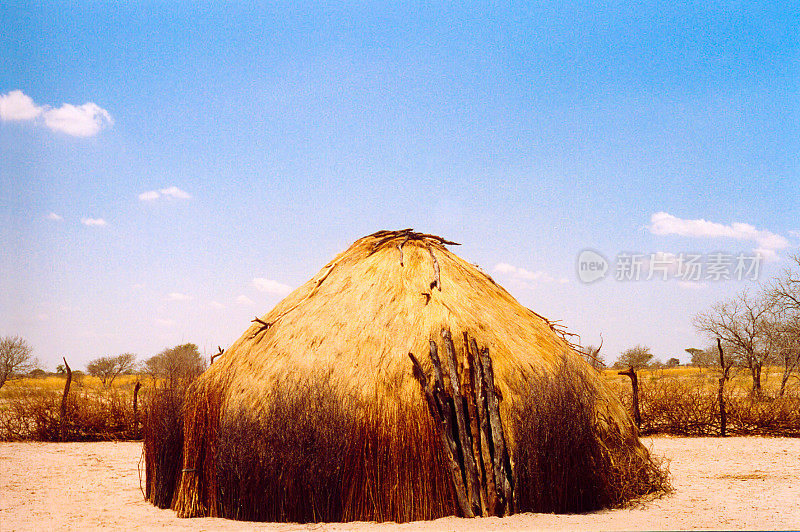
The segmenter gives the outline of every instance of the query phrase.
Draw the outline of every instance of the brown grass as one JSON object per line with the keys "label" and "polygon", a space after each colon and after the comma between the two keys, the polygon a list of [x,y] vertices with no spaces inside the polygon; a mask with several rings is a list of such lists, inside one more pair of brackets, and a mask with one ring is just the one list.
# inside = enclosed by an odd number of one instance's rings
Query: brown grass
{"label": "brown grass", "polygon": [[570,362],[565,361],[556,373],[540,378],[530,399],[516,408],[513,416],[514,432],[518,434],[514,461],[516,506],[520,512],[561,513],[580,513],[621,505],[632,499],[651,493],[670,490],[666,467],[641,447],[635,435],[626,438],[620,434],[616,438],[599,432],[594,421],[599,396],[597,386]]}

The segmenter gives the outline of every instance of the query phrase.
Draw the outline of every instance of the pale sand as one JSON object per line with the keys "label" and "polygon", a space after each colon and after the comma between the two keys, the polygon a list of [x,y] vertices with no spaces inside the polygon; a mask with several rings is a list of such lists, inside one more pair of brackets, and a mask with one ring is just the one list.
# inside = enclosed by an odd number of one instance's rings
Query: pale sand
{"label": "pale sand", "polygon": [[675,492],[632,508],[577,515],[521,514],[505,518],[470,519],[448,518],[435,521],[377,525],[373,523],[321,524],[313,525],[248,523],[217,519],[177,519],[172,511],[156,509],[144,501],[140,491],[137,465],[141,452],[141,443],[0,443],[0,530],[97,529],[148,529],[236,530],[259,528],[275,530],[328,529],[344,530],[381,528],[410,530],[563,529],[690,529],[705,528],[728,529],[800,529],[800,439],[778,438],[658,438],[646,439],[656,454],[669,458]]}

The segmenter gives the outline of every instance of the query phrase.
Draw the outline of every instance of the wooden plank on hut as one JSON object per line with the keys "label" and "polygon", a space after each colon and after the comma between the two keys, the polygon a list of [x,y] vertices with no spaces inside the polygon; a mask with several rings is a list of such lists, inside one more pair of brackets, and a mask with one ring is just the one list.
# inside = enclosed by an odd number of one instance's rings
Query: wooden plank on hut
{"label": "wooden plank on hut", "polygon": [[472,450],[472,441],[468,421],[464,419],[463,402],[460,387],[455,354],[455,350],[450,331],[445,329],[441,332],[445,342],[448,369],[451,383],[458,437],[464,468],[465,482],[474,513],[481,514],[481,507],[479,489],[480,482]]}
{"label": "wooden plank on hut", "polygon": [[[446,428],[450,421],[444,419],[438,407],[434,393],[429,386],[427,379],[420,364],[413,354],[408,353],[412,363],[414,376],[420,384],[434,420],[442,451],[448,465],[456,494],[457,502],[462,513],[466,517],[474,517],[462,476],[462,470],[455,452],[455,443],[448,437],[453,431]],[[432,361],[435,356],[432,349]]]}
{"label": "wooden plank on hut", "polygon": [[470,345],[470,357],[473,363],[474,371],[474,390],[480,433],[481,456],[486,482],[484,487],[487,499],[487,512],[491,515],[496,515],[496,511],[498,502],[492,457],[492,443],[489,432],[489,425],[484,382],[484,374],[476,341],[471,338]]}
{"label": "wooden plank on hut", "polygon": [[478,479],[481,515],[485,517],[489,515],[485,479],[485,469],[481,454],[481,443],[479,409],[476,399],[475,387],[476,383],[476,376],[475,359],[470,348],[468,333],[464,332],[464,362],[466,366],[464,373],[463,393],[468,415],[472,440],[472,448],[473,458],[476,465],[476,472]]}
{"label": "wooden plank on hut", "polygon": [[496,489],[503,513],[497,511],[496,515],[500,516],[511,511],[513,496],[510,479],[505,467],[506,448],[503,428],[499,410],[499,401],[495,390],[493,368],[488,349],[484,348],[481,353],[481,358],[484,374],[484,384],[486,391],[488,413],[494,450],[493,461],[496,485]]}

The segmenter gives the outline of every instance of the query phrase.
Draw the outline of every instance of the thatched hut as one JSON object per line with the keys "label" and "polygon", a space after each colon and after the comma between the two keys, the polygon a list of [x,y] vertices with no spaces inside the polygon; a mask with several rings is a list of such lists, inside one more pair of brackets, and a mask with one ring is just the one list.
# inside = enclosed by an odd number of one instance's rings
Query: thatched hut
{"label": "thatched hut", "polygon": [[379,232],[360,239],[248,328],[187,390],[181,408],[175,408],[175,394],[154,399],[145,440],[147,498],[160,507],[171,506],[181,517],[218,516],[236,519],[280,521],[411,521],[451,515],[503,515],[517,511],[580,512],[614,506],[666,487],[665,475],[639,441],[637,429],[623,407],[565,337],[544,318],[523,306],[486,274],[448,251],[446,239],[405,230]]}

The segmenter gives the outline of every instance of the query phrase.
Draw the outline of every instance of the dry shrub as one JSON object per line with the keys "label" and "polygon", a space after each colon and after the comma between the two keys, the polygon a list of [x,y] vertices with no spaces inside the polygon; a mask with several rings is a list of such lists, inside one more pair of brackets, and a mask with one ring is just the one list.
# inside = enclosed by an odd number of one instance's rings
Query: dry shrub
{"label": "dry shrub", "polygon": [[241,408],[227,416],[219,428],[216,452],[218,501],[221,516],[238,520],[296,522],[341,521],[343,511],[342,488],[346,480],[343,459],[358,432],[354,410],[321,380],[296,382],[286,380],[275,387],[273,400],[256,417],[251,410]]}
{"label": "dry shrub", "polygon": [[[717,436],[721,432],[717,380],[712,378],[696,378],[655,377],[640,381],[639,396],[642,419],[641,431],[645,434],[668,434],[682,436]],[[749,386],[741,382],[730,382],[726,385],[724,396],[727,417],[726,432],[732,435],[800,436],[800,395],[791,390],[783,396],[777,397],[750,394]],[[630,386],[622,386],[619,391],[621,400],[630,408],[631,402]]]}
{"label": "dry shrub", "polygon": [[727,406],[728,420],[731,433],[744,435],[780,436],[795,437],[800,436],[800,396],[794,395],[785,395],[781,397],[741,397],[729,399]]}
{"label": "dry shrub", "polygon": [[182,408],[185,390],[175,387],[166,387],[154,390],[146,410],[143,433],[144,441],[146,485],[145,492],[146,499],[159,508],[169,508],[180,474],[183,437]]}
{"label": "dry shrub", "polygon": [[535,393],[526,394],[528,401],[514,407],[512,420],[516,442],[514,455],[516,507],[518,512],[573,513],[586,512],[620,505],[632,499],[651,493],[670,490],[666,468],[642,447],[635,434],[626,439],[617,434],[600,434],[595,420],[597,408],[598,390],[573,363],[565,361],[556,373],[540,378]]}
{"label": "dry shrub", "polygon": [[[640,384],[640,403],[642,422],[641,431],[646,434],[663,433],[685,436],[701,436],[708,435],[714,430],[719,433],[719,407],[716,393],[703,386],[702,382],[664,377],[655,379],[648,379]],[[626,402],[630,404],[630,391]]]}
{"label": "dry shrub", "polygon": [[71,441],[95,441],[127,439],[134,432],[134,417],[132,407],[132,396],[126,391],[114,389],[104,390],[78,389],[70,392],[67,402],[65,419],[62,426],[60,413],[62,393],[46,389],[20,387],[7,392],[4,397],[4,404],[0,410],[0,440]]}

